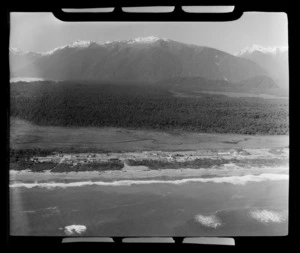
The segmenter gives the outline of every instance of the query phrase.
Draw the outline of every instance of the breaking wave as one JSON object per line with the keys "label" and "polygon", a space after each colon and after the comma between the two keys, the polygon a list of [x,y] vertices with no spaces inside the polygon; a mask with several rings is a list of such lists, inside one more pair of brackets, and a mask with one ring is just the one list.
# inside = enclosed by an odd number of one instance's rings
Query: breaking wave
{"label": "breaking wave", "polygon": [[258,221],[262,223],[278,223],[283,222],[286,218],[287,217],[283,214],[279,212],[272,211],[263,209],[264,210],[258,210],[250,211],[249,213],[250,217],[251,217]]}
{"label": "breaking wave", "polygon": [[199,214],[200,215],[196,215],[194,219],[195,219],[195,221],[206,227],[212,228],[216,228],[222,225],[221,221],[217,216],[213,215],[206,216]]}
{"label": "breaking wave", "polygon": [[228,183],[236,185],[243,185],[249,182],[260,182],[270,180],[288,180],[290,175],[284,174],[280,174],[262,173],[264,174],[256,175],[233,176],[225,177],[199,178],[191,178],[168,180],[120,180],[108,182],[102,181],[85,181],[64,183],[58,182],[37,182],[31,183],[17,182],[10,184],[10,187],[13,188],[23,187],[28,188],[38,187],[43,188],[53,188],[57,187],[64,188],[71,187],[90,186],[94,185],[103,186],[129,186],[134,185],[157,184],[173,184],[177,185],[192,182],[200,182],[207,183],[205,182],[220,183]]}
{"label": "breaking wave", "polygon": [[86,226],[82,225],[69,225],[71,226],[66,226],[64,230],[64,231],[66,235],[70,235],[79,234],[79,235],[85,232],[86,230]]}

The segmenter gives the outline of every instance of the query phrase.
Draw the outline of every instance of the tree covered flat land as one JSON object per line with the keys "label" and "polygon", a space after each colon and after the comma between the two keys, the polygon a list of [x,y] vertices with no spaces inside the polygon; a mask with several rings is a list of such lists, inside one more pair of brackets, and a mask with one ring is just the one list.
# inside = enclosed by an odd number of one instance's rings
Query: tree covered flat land
{"label": "tree covered flat land", "polygon": [[207,133],[224,133],[258,135],[287,135],[289,130],[288,119],[288,100],[284,99],[240,98],[232,98],[220,95],[213,95],[207,94],[200,97],[176,97],[166,87],[141,85],[122,85],[87,83],[41,81],[28,83],[24,82],[11,83],[10,115],[41,126],[86,127],[118,127],[134,129],[148,129],[165,131],[172,130],[178,130]]}

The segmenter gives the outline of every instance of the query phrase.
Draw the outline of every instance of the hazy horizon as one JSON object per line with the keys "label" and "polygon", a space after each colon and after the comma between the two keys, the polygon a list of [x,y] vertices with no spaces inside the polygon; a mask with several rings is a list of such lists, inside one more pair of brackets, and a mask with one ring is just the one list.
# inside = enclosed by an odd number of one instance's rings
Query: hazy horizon
{"label": "hazy horizon", "polygon": [[253,45],[258,45],[264,47],[288,47],[287,20],[287,15],[284,13],[267,13],[249,12],[244,14],[241,18],[235,21],[225,22],[72,22],[68,23],[56,19],[52,13],[11,13],[10,48],[17,48],[23,51],[46,52],[73,42],[77,40],[87,41],[93,41],[100,44],[110,41],[123,40],[127,40],[139,37],[143,37],[154,36],[162,38],[166,38],[184,43],[211,47],[233,54]]}

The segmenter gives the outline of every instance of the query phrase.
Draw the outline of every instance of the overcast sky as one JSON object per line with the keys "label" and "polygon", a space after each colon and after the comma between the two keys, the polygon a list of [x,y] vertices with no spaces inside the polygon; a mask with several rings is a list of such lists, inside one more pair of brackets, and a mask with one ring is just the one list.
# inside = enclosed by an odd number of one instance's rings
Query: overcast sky
{"label": "overcast sky", "polygon": [[11,24],[10,47],[15,47],[27,51],[44,52],[63,45],[74,42],[76,40],[91,40],[100,43],[108,41],[129,39],[138,37],[151,36],[163,37],[182,42],[192,44],[212,47],[233,54],[248,46],[255,44],[266,47],[273,46],[288,46],[287,21],[287,15],[284,13],[250,13],[244,13],[239,20],[227,22],[121,22],[64,22],[55,18],[52,13],[11,13]]}

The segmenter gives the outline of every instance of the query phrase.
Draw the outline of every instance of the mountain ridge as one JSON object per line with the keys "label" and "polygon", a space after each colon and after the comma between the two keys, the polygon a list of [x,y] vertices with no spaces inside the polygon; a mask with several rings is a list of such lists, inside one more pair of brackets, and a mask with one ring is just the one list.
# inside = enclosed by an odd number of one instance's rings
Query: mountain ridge
{"label": "mountain ridge", "polygon": [[209,47],[187,44],[164,38],[151,36],[126,40],[108,42],[101,44],[91,41],[77,41],[54,49],[44,53],[36,54],[30,56],[22,54],[14,55],[14,51],[10,50],[11,58],[11,72],[14,77],[22,76],[44,78],[58,80],[96,80],[118,82],[122,81],[137,82],[145,82],[154,83],[166,79],[181,77],[201,77],[210,80],[223,80],[236,83],[257,76],[267,76],[268,72],[263,68],[253,61],[232,55],[223,51]]}

